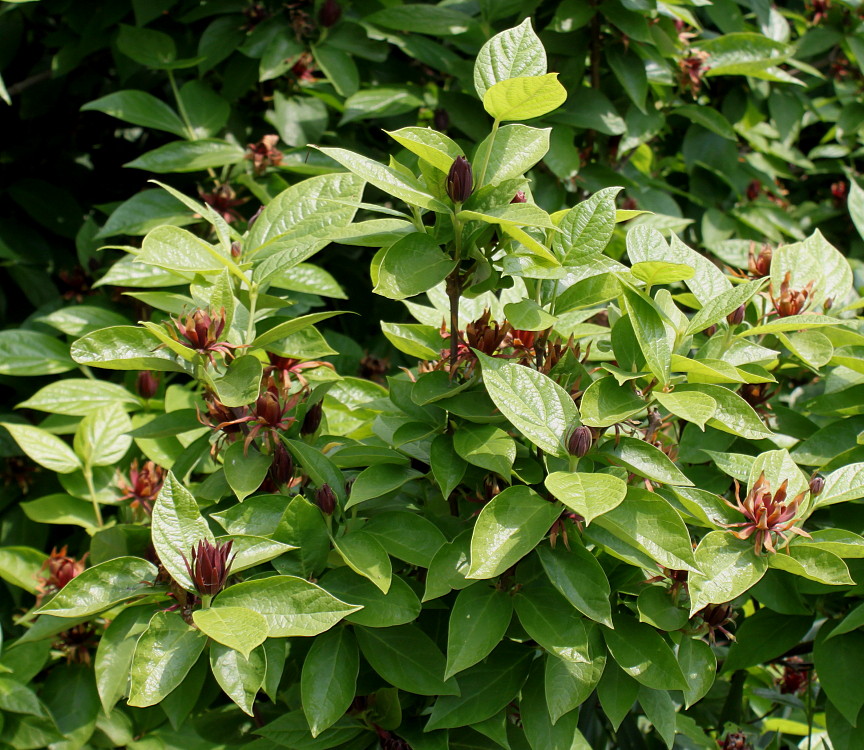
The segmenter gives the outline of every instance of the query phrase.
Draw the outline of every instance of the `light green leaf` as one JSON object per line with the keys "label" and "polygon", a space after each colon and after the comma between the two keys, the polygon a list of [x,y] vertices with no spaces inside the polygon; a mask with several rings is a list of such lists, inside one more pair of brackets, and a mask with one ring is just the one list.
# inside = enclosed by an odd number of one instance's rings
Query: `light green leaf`
{"label": "light green leaf", "polygon": [[458,456],[471,464],[496,473],[504,479],[508,481],[516,454],[516,448],[515,441],[504,431],[490,424],[465,424],[453,434],[453,446]]}
{"label": "light green leaf", "polygon": [[161,100],[151,94],[136,90],[117,91],[83,105],[80,111],[99,111],[121,120],[147,128],[153,128],[169,132],[184,138],[188,136],[187,130],[177,113]]}
{"label": "light green leaf", "polygon": [[132,430],[132,424],[125,410],[115,402],[96,412],[92,412],[83,418],[76,431],[73,445],[76,453],[86,466],[112,466],[121,460],[131,445],[132,439],[128,433]]}
{"label": "light green leaf", "polygon": [[567,91],[558,81],[558,73],[551,73],[545,75],[520,77],[501,80],[490,87],[483,96],[483,104],[486,111],[494,118],[499,121],[525,120],[535,118],[551,112],[561,106],[567,98]]}
{"label": "light green leaf", "polygon": [[703,431],[707,422],[714,417],[717,410],[717,402],[708,394],[694,391],[690,392],[677,391],[665,392],[660,391],[654,392],[653,396],[662,407],[677,416],[687,421],[697,424]]}
{"label": "light green leaf", "polygon": [[569,508],[583,517],[588,525],[595,518],[617,507],[624,499],[627,492],[627,485],[622,479],[611,474],[597,473],[555,472],[546,477],[544,483],[547,489],[559,500]]}
{"label": "light green leaf", "polygon": [[672,353],[663,316],[657,308],[655,302],[641,293],[626,286],[622,286],[622,296],[626,304],[639,346],[650,369],[662,386],[669,382],[670,376]]}
{"label": "light green leaf", "polygon": [[630,273],[650,287],[659,284],[669,284],[689,279],[694,276],[695,270],[689,265],[657,261],[644,261],[633,265]]}
{"label": "light green leaf", "polygon": [[448,173],[456,157],[465,154],[455,141],[433,129],[411,126],[394,131],[385,131],[392,138],[405,148],[431,164],[444,173]]}
{"label": "light green leaf", "polygon": [[366,468],[360,473],[352,484],[349,499],[345,506],[346,509],[358,504],[381,496],[398,489],[408,481],[422,476],[419,472],[407,466],[395,464],[377,464]]}
{"label": "light green leaf", "polygon": [[128,702],[130,706],[143,707],[157,704],[182,683],[206,645],[207,639],[200,631],[187,624],[178,613],[158,612],[152,618],[147,628],[138,639],[131,665],[131,684]]}
{"label": "light green leaf", "polygon": [[567,456],[566,440],[572,430],[579,426],[578,410],[569,394],[549,377],[533,369],[478,353],[486,389],[495,404],[522,434],[547,453],[563,458]]}
{"label": "light green leaf", "polygon": [[131,664],[138,638],[147,628],[158,605],[126,607],[108,625],[99,640],[95,658],[94,670],[98,693],[106,715],[110,714],[113,707],[118,700],[127,694]]}
{"label": "light green leaf", "polygon": [[749,589],[761,579],[768,567],[766,558],[755,554],[751,543],[738,540],[728,532],[711,531],[701,540],[696,550],[695,557],[700,573],[691,573],[688,579],[691,598],[691,616],[707,605],[714,603],[721,604],[730,601]]}
{"label": "light green leaf", "polygon": [[675,393],[700,393],[708,396],[714,400],[716,406],[714,415],[706,423],[717,429],[749,439],[755,440],[772,437],[773,433],[763,422],[753,408],[736,393],[719,385],[697,384],[686,384],[676,387]]}
{"label": "light green leaf", "polygon": [[155,583],[157,572],[156,567],[146,560],[134,557],[117,557],[87,569],[71,580],[51,599],[38,610],[42,614],[50,614],[62,617],[83,617],[93,615],[108,609],[121,602],[146,593]]}
{"label": "light green leaf", "polygon": [[263,454],[256,449],[246,450],[242,442],[238,441],[229,445],[223,455],[223,464],[226,481],[241,502],[258,489],[266,476],[272,462],[272,456]]}
{"label": "light green leaf", "polygon": [[768,566],[774,568],[779,569],[804,578],[828,585],[854,585],[855,581],[850,577],[848,568],[841,558],[826,549],[820,549],[810,545],[789,546],[788,552],[780,552],[767,556]]}
{"label": "light green leaf", "polygon": [[225,375],[213,380],[213,386],[220,401],[226,406],[232,408],[244,406],[253,402],[258,398],[261,386],[261,377],[263,366],[260,359],[253,355],[247,354],[235,358],[230,361]]}
{"label": "light green leaf", "polygon": [[777,318],[764,324],[740,331],[741,336],[750,336],[781,332],[794,331],[819,327],[838,325],[842,324],[842,320],[825,315],[810,313]]}
{"label": "light green leaf", "polygon": [[219,594],[214,601],[214,608],[231,607],[247,607],[264,616],[269,626],[271,637],[314,636],[329,629],[347,615],[362,608],[339,600],[320,587],[303,579],[288,575],[279,575],[247,581],[232,585]]}
{"label": "light green leaf", "polygon": [[161,345],[160,340],[144,328],[132,326],[115,326],[88,334],[74,342],[71,347],[71,354],[74,360],[80,364],[115,370],[146,370],[186,372],[188,367],[178,356]]}
{"label": "light green leaf", "polygon": [[245,159],[245,150],[239,146],[224,140],[212,139],[202,139],[194,141],[175,141],[145,153],[122,166],[158,173],[192,172],[237,164]]}
{"label": "light green leaf", "polygon": [[526,17],[522,23],[515,27],[496,34],[482,46],[477,56],[474,67],[474,83],[478,96],[483,99],[487,91],[498,82],[516,77],[544,75],[548,69],[545,50],[539,38],[533,30],[530,17]]}
{"label": "light green leaf", "polygon": [[40,389],[28,399],[18,404],[16,408],[28,408],[55,414],[74,416],[85,416],[90,413],[98,411],[114,403],[119,403],[128,409],[140,407],[140,401],[123,386],[106,381],[80,378],[69,378],[52,382]]}
{"label": "light green leaf", "polygon": [[437,241],[428,234],[414,232],[395,242],[385,253],[379,265],[377,282],[373,291],[391,299],[402,299],[422,293],[435,286],[445,279],[455,266],[455,262],[441,248]]}
{"label": "light green leaf", "polygon": [[240,652],[247,660],[252,651],[265,641],[269,633],[269,627],[265,618],[257,612],[241,606],[212,608],[195,610],[192,616],[196,625],[203,633],[222,645]]}
{"label": "light green leaf", "polygon": [[173,473],[169,472],[153,507],[152,522],[152,539],[154,548],[161,562],[173,579],[189,591],[195,592],[194,583],[187,573],[184,558],[191,563],[191,548],[202,540],[213,543],[214,537],[206,521],[201,515],[197,502],[190,492],[174,477]]}
{"label": "light green leaf", "polygon": [[471,565],[466,577],[476,579],[493,578],[512,566],[533,549],[548,532],[552,524],[562,512],[559,505],[544,500],[527,486],[519,485],[505,489],[483,508],[476,522],[471,539]]}
{"label": "light green leaf", "polygon": [[71,473],[81,468],[81,463],[78,457],[67,444],[58,437],[46,431],[28,424],[20,424],[4,422],[0,425],[6,429],[24,453],[34,461],[48,470],[62,474]]}
{"label": "light green leaf", "polygon": [[247,657],[234,649],[218,643],[211,643],[209,656],[211,671],[222,690],[248,715],[253,716],[253,705],[258,692],[263,687],[267,669],[267,659],[263,648],[254,649]]}
{"label": "light green leaf", "polygon": [[[541,160],[549,150],[551,128],[536,128],[520,124],[511,124],[499,128],[496,133],[488,135],[477,147],[474,158],[475,169],[484,164],[486,169],[482,185],[476,186],[498,185],[507,180],[520,177]],[[478,173],[475,178],[480,179]]]}
{"label": "light green leaf", "polygon": [[32,548],[24,546],[6,546],[0,548],[0,577],[12,585],[34,594],[37,589],[37,576],[48,554]]}
{"label": "light green leaf", "polygon": [[765,284],[765,279],[756,279],[727,290],[708,302],[693,316],[684,335],[691,335],[719,322],[742,305],[747,303]]}
{"label": "light green leaf", "polygon": [[685,707],[688,708],[705,696],[713,684],[716,675],[717,665],[716,658],[710,646],[700,638],[684,637],[678,649],[678,662],[682,672],[688,684],[688,688],[684,691]]}
{"label": "light green leaf", "polygon": [[693,484],[660,449],[642,440],[628,437],[622,437],[616,440],[608,440],[597,448],[598,452],[605,453],[631,471],[654,481],[666,484],[692,486]]}
{"label": "light green leaf", "polygon": [[54,337],[40,332],[23,329],[9,329],[0,331],[0,375],[18,376],[19,377],[58,374],[74,369],[74,364],[70,358],[67,344]]}
{"label": "light green leaf", "polygon": [[603,377],[595,381],[585,390],[580,402],[580,407],[583,424],[593,427],[608,427],[646,410],[646,401],[638,396],[629,384],[618,384],[613,377]]}
{"label": "light green leaf", "polygon": [[352,570],[373,582],[384,594],[388,593],[391,584],[392,574],[392,565],[388,554],[375,537],[361,530],[351,532],[334,541],[334,546],[344,561]]}

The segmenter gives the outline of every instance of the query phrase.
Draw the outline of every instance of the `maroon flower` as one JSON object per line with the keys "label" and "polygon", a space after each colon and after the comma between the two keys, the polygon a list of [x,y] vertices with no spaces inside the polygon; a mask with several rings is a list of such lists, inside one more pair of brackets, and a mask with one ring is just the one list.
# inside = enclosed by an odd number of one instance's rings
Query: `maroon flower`
{"label": "maroon flower", "polygon": [[227,223],[231,223],[235,221],[242,221],[243,217],[235,210],[236,207],[244,204],[248,199],[237,199],[236,194],[232,187],[226,183],[215,187],[213,191],[209,192],[199,191],[200,196],[204,202],[212,207]]}
{"label": "maroon flower", "polygon": [[810,538],[809,534],[794,525],[798,520],[797,515],[800,503],[807,493],[806,489],[790,501],[786,501],[788,479],[784,481],[773,495],[763,472],[742,502],[739,495],[739,484],[735,479],[735,506],[724,499],[725,503],[745,515],[746,521],[730,524],[722,524],[727,528],[741,527],[741,530],[732,532],[737,538],[744,540],[754,537],[754,552],[760,556],[763,547],[773,554],[776,552],[772,535],[776,534],[785,541],[787,548],[789,541],[786,532]]}
{"label": "maroon flower", "polygon": [[527,203],[527,198],[524,191],[520,190],[516,192],[513,198],[510,202],[511,204],[522,203]]}
{"label": "maroon flower", "polygon": [[236,554],[228,560],[233,546],[233,540],[224,543],[218,542],[214,544],[204,540],[200,540],[197,546],[190,547],[191,562],[183,555],[185,567],[199,595],[211,597],[220,592],[224,587],[230,573],[230,569]]}
{"label": "maroon flower", "polygon": [[731,626],[734,622],[735,613],[731,605],[727,603],[721,604],[709,604],[697,612],[694,616],[702,621],[701,629],[705,629],[712,644],[716,638],[715,632],[718,631],[722,633],[730,640],[735,640],[735,637],[728,631],[727,626]]}
{"label": "maroon flower", "polygon": [[[44,598],[54,594],[60,590],[70,581],[81,573],[85,568],[85,561],[90,552],[87,553],[79,560],[67,554],[67,548],[65,544],[59,551],[53,547],[49,556],[43,563],[40,569],[40,574],[36,576],[38,582],[37,591],[36,606],[39,606]],[[47,575],[42,575],[41,571],[47,571]]]}
{"label": "maroon flower", "polygon": [[315,501],[321,511],[327,515],[331,515],[335,509],[337,500],[335,494],[329,484],[325,483],[315,491]]}
{"label": "maroon flower", "polygon": [[271,166],[275,167],[281,164],[283,157],[282,152],[276,148],[280,136],[273,134],[269,134],[262,137],[260,141],[254,144],[248,144],[246,158],[253,162],[253,168],[257,175],[261,173],[267,168]]}
{"label": "maroon flower", "polygon": [[149,371],[142,371],[138,373],[136,380],[136,388],[138,395],[147,400],[153,398],[158,391],[159,381],[155,375]]}
{"label": "maroon flower", "polygon": [[471,166],[465,157],[460,155],[454,161],[450,169],[446,179],[446,190],[448,195],[453,202],[461,204],[469,198],[473,189],[473,178]]}
{"label": "maroon flower", "polygon": [[777,313],[781,317],[786,317],[799,314],[805,307],[815,281],[811,281],[802,289],[795,289],[791,288],[791,271],[787,271],[781,285],[779,297],[775,298],[773,287],[769,287],[769,295]]}
{"label": "maroon flower", "polygon": [[770,271],[773,252],[769,245],[762,245],[757,257],[752,246],[756,243],[752,243],[749,251],[748,260],[748,269],[751,275],[755,278],[762,278],[769,275]]}
{"label": "maroon flower", "polygon": [[139,470],[138,459],[134,459],[130,465],[129,480],[121,476],[117,481],[118,488],[124,493],[119,500],[131,500],[130,507],[135,511],[142,507],[148,516],[152,512],[152,506],[162,486],[164,478],[164,470],[152,461],[147,460]]}
{"label": "maroon flower", "polygon": [[233,350],[245,346],[231,344],[220,339],[226,324],[226,316],[225,309],[221,308],[218,317],[214,317],[210,312],[199,309],[186,316],[185,321],[172,318],[173,327],[167,324],[170,335],[177,341],[193,349],[200,354],[207,356],[211,363],[215,368],[214,352],[227,356],[233,356]]}
{"label": "maroon flower", "polygon": [[575,428],[568,438],[567,445],[567,449],[569,454],[580,458],[584,457],[590,450],[594,440],[594,435],[592,429],[584,425]]}

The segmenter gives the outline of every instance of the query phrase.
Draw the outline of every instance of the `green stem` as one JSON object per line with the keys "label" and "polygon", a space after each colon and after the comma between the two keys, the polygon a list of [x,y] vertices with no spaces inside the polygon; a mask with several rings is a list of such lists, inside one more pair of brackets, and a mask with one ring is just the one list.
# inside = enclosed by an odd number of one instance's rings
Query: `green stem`
{"label": "green stem", "polygon": [[201,594],[201,608],[206,609],[210,608],[213,596]]}
{"label": "green stem", "polygon": [[92,468],[88,463],[83,468],[83,472],[94,511],[94,513],[97,523],[100,528],[104,525],[100,504],[96,496],[96,491],[93,481]]}
{"label": "green stem", "polygon": [[246,334],[246,344],[251,344],[255,337],[255,317],[257,305],[258,289],[257,284],[250,283],[249,294],[250,300],[249,317]]}
{"label": "green stem", "polygon": [[495,118],[489,138],[489,146],[484,157],[482,167],[474,188],[478,189],[483,186],[485,177],[489,162],[496,134],[499,127],[500,121]]}

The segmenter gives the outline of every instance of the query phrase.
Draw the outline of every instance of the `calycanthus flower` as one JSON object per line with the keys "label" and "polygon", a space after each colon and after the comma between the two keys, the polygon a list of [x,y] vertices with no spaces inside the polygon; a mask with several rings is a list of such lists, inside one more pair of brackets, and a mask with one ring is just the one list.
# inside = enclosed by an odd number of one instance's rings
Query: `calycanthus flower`
{"label": "calycanthus flower", "polygon": [[727,505],[739,511],[746,517],[746,521],[730,524],[722,524],[728,528],[741,528],[732,532],[738,538],[744,540],[754,537],[754,552],[760,556],[763,547],[771,553],[776,554],[774,534],[783,539],[788,547],[789,541],[786,532],[810,538],[809,534],[796,526],[799,507],[807,492],[805,489],[790,501],[786,501],[788,480],[784,480],[772,495],[770,484],[762,472],[742,503],[739,492],[739,483],[735,480],[735,505],[724,499]]}
{"label": "calycanthus flower", "polygon": [[211,597],[220,592],[224,587],[236,554],[228,560],[233,546],[233,541],[212,543],[205,540],[200,540],[197,545],[190,548],[191,561],[183,556],[185,566],[197,592],[203,596]]}

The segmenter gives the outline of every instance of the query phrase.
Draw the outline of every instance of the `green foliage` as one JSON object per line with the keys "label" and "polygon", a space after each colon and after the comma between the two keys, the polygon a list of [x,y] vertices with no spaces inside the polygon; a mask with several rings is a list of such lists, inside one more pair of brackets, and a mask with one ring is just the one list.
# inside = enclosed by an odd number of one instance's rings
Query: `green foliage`
{"label": "green foliage", "polygon": [[543,2],[276,4],[166,2],[70,6],[45,0],[0,8],[0,95],[16,115],[7,143],[9,219],[0,220],[0,253],[10,274],[1,289],[0,380],[9,396],[0,423],[5,474],[0,506],[0,749],[50,747],[518,748],[731,747],[736,730],[758,747],[857,747],[864,690],[859,683],[861,640],[864,340],[859,319],[864,193],[857,181],[864,37],[854,4]]}

